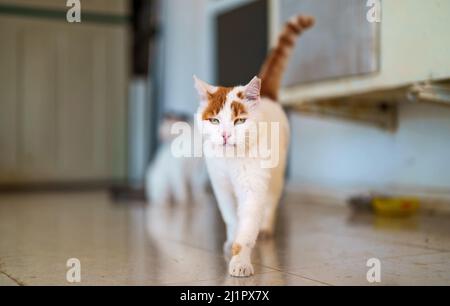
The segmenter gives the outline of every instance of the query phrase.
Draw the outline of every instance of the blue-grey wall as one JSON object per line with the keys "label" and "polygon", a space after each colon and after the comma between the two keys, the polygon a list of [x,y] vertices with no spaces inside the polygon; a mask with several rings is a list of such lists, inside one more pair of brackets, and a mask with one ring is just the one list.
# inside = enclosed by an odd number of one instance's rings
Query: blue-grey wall
{"label": "blue-grey wall", "polygon": [[405,102],[399,108],[399,127],[397,132],[393,133],[383,131],[372,127],[330,119],[328,120],[294,114],[291,119],[292,134],[291,176],[293,181],[309,183],[367,186],[384,186],[391,185],[432,188],[450,188],[450,107],[440,106],[433,104],[409,104]]}

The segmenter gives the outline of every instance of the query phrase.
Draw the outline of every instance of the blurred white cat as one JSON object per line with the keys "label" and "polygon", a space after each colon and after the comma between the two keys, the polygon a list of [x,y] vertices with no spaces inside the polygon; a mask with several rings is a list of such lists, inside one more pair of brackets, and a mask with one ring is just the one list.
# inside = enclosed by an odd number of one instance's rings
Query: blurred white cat
{"label": "blurred white cat", "polygon": [[172,125],[178,122],[185,122],[191,125],[187,119],[189,117],[179,114],[169,113],[164,116],[159,129],[159,133],[160,145],[155,157],[147,170],[146,179],[146,196],[150,204],[161,205],[168,203],[174,203],[183,205],[189,202],[194,196],[205,192],[209,182],[205,164],[203,158],[195,157],[175,157],[171,150],[171,143],[174,138],[189,137],[186,141],[191,142],[190,135],[186,134],[176,135],[171,134]]}

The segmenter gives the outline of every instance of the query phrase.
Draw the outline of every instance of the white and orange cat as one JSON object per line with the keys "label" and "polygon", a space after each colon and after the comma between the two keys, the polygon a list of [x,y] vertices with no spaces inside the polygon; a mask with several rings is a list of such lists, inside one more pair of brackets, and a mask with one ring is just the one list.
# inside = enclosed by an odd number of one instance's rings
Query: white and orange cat
{"label": "white and orange cat", "polygon": [[284,187],[284,177],[289,140],[289,126],[287,117],[280,104],[276,103],[283,73],[297,37],[302,31],[312,26],[314,22],[312,17],[298,16],[288,22],[279,37],[278,44],[267,58],[258,77],[253,78],[246,86],[224,87],[210,85],[194,77],[195,85],[200,97],[200,105],[197,112],[198,126],[202,132],[207,146],[218,152],[245,144],[247,153],[252,152],[254,147],[263,142],[273,142],[273,131],[257,131],[256,140],[249,140],[250,128],[262,122],[278,124],[276,142],[279,147],[271,151],[278,154],[275,165],[271,167],[262,167],[261,158],[256,154],[225,156],[210,154],[206,155],[206,163],[215,195],[227,229],[227,240],[224,246],[224,251],[232,255],[229,265],[229,272],[231,276],[244,277],[252,275],[254,271],[251,261],[251,253],[258,235],[273,236],[277,207]]}

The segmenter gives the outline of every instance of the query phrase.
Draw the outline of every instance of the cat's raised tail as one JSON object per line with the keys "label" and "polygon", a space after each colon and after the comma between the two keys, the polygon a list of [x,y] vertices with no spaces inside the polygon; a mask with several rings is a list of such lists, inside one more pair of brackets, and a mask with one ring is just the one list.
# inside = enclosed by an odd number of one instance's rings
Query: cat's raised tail
{"label": "cat's raised tail", "polygon": [[261,96],[267,97],[275,101],[278,99],[278,94],[281,84],[283,74],[290,56],[295,45],[296,39],[303,31],[313,26],[314,24],[314,18],[309,16],[304,16],[300,15],[293,18],[285,24],[283,31],[280,33],[276,47],[272,50],[264,62],[260,71],[259,76],[262,81],[261,88]]}

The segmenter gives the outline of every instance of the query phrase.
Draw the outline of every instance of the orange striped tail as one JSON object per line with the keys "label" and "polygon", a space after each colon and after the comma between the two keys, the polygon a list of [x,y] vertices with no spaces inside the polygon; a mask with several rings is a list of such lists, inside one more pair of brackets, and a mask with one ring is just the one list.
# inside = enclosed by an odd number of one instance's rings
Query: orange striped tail
{"label": "orange striped tail", "polygon": [[303,31],[313,26],[314,22],[314,18],[309,16],[297,16],[287,22],[279,37],[277,46],[270,52],[263,65],[259,74],[262,82],[261,87],[261,96],[270,98],[275,101],[278,99],[278,95],[281,85],[283,74],[286,68],[287,63],[295,45],[296,39]]}

